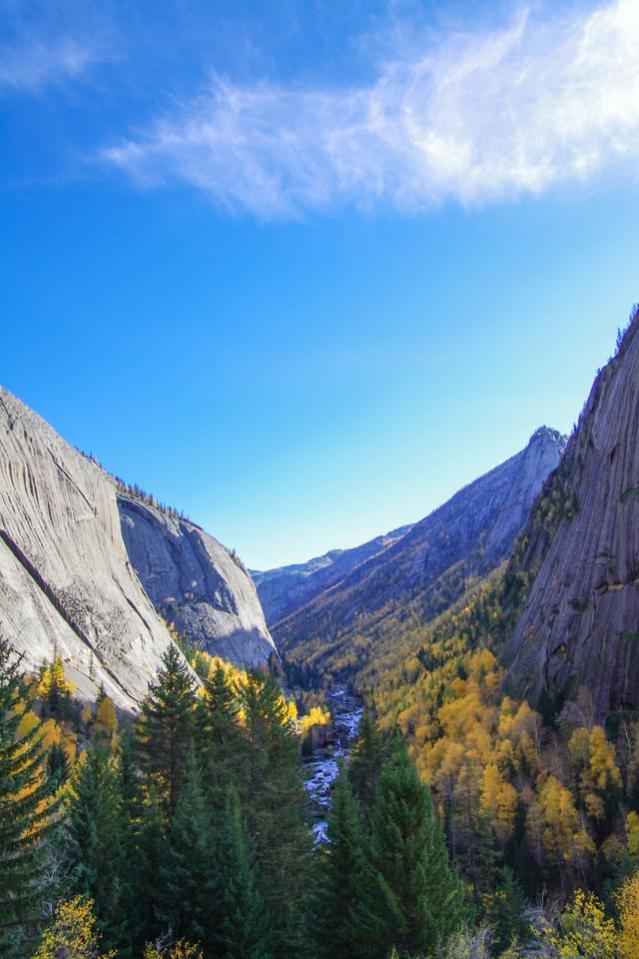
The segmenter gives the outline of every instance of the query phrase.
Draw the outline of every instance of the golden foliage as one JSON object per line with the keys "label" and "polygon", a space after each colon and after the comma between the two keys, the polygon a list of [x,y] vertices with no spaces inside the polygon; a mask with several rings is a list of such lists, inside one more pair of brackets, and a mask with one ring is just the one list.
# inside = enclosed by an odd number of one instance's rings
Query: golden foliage
{"label": "golden foliage", "polygon": [[114,704],[108,695],[104,695],[99,704],[96,713],[96,727],[110,737],[116,736],[118,729],[118,720]]}
{"label": "golden foliage", "polygon": [[546,925],[546,940],[556,951],[559,959],[617,959],[617,935],[614,922],[606,918],[603,904],[592,894],[587,894],[579,888],[561,915],[556,926]]}
{"label": "golden foliage", "polygon": [[620,928],[618,943],[619,953],[619,959],[639,959],[639,871],[633,877],[627,880],[622,886],[617,895],[617,905],[619,910]]}
{"label": "golden foliage", "polygon": [[99,948],[100,937],[93,911],[93,902],[79,896],[69,901],[64,902],[57,908],[51,925],[43,934],[39,945],[34,955],[34,959],[115,959],[115,952],[100,953]]}
{"label": "golden foliage", "polygon": [[54,662],[44,667],[41,673],[39,683],[37,687],[37,695],[41,698],[45,698],[56,688],[62,695],[71,695],[75,690],[75,685],[66,679],[63,661],[60,656],[56,656]]}
{"label": "golden foliage", "polygon": [[312,706],[309,712],[301,717],[300,724],[301,733],[303,737],[307,735],[314,726],[329,725],[331,718],[330,713],[326,710],[319,706]]}

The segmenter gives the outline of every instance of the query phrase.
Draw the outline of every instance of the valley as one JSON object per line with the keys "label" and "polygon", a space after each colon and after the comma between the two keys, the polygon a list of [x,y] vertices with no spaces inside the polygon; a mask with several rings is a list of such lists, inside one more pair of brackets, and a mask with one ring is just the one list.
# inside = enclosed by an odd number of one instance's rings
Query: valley
{"label": "valley", "polygon": [[[390,959],[399,941],[402,959],[636,958],[600,950],[604,929],[624,934],[639,902],[639,723],[637,631],[639,387],[639,310],[635,309],[611,359],[598,374],[572,436],[541,426],[521,451],[465,487],[431,514],[351,550],[334,550],[308,563],[250,574],[239,558],[199,526],[75,450],[12,394],[0,392],[0,793],[25,811],[10,826],[0,806],[0,865],[13,869],[13,852],[2,847],[2,821],[23,858],[63,856],[66,879],[39,908],[90,908],[107,946],[135,959],[170,929],[169,958],[231,955],[229,942],[244,941],[242,959],[335,959]],[[12,923],[34,940],[14,889],[35,905],[39,887],[17,870],[6,887]],[[561,937],[572,922],[591,945],[573,956]],[[46,837],[61,817],[53,846]]]}
{"label": "valley", "polygon": [[345,685],[337,685],[326,694],[326,704],[332,718],[332,733],[328,743],[316,746],[305,763],[306,769],[306,778],[305,785],[312,804],[313,832],[316,842],[326,842],[327,816],[330,808],[331,794],[337,780],[341,763],[347,764],[351,748],[358,736],[364,708],[361,699],[349,693]]}

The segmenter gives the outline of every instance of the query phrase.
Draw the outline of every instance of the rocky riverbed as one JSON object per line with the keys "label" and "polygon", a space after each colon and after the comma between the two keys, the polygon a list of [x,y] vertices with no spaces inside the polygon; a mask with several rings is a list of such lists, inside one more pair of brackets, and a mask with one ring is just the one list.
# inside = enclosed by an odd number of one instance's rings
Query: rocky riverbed
{"label": "rocky riverbed", "polygon": [[327,705],[332,715],[332,730],[326,745],[316,749],[306,763],[307,772],[306,787],[311,801],[314,818],[313,830],[316,842],[325,842],[327,825],[326,818],[330,805],[331,792],[338,774],[340,760],[346,761],[352,745],[358,734],[363,712],[363,705],[359,698],[349,693],[345,685],[338,685],[327,696]]}

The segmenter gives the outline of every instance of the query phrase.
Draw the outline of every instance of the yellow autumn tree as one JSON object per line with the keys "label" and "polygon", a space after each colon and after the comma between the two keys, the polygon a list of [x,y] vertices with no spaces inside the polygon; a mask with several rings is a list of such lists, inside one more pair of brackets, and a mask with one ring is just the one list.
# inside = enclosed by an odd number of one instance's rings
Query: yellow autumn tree
{"label": "yellow autumn tree", "polygon": [[514,787],[503,779],[496,764],[492,763],[485,767],[480,802],[480,808],[493,824],[497,836],[500,841],[505,842],[511,838],[514,829],[518,803],[518,794]]}
{"label": "yellow autumn tree", "polygon": [[40,698],[45,699],[55,694],[62,696],[66,696],[71,695],[75,689],[75,685],[66,679],[63,660],[58,654],[52,663],[44,667],[41,673],[37,691]]}
{"label": "yellow autumn tree", "polygon": [[619,910],[620,928],[618,943],[619,953],[619,959],[639,959],[639,871],[631,878],[626,880],[617,894],[617,905]]}
{"label": "yellow autumn tree", "polygon": [[544,930],[546,941],[556,952],[559,959],[617,959],[617,933],[614,922],[606,917],[603,905],[593,894],[587,894],[579,888],[573,898],[558,918],[556,925],[547,924]]}
{"label": "yellow autumn tree", "polygon": [[57,908],[50,926],[43,934],[39,945],[34,955],[34,959],[115,959],[116,953],[112,951],[105,953],[100,953],[100,936],[93,911],[93,902],[79,896],[69,901],[64,902]]}
{"label": "yellow autumn tree", "polygon": [[582,825],[571,793],[553,774],[540,783],[537,801],[530,804],[528,816],[528,827],[532,840],[540,839],[546,856],[551,862],[575,864],[594,851],[593,841]]}
{"label": "yellow autumn tree", "polygon": [[110,697],[105,694],[101,699],[97,708],[95,721],[96,725],[96,729],[103,733],[108,738],[112,738],[117,734],[118,728],[118,720],[114,704]]}
{"label": "yellow autumn tree", "polygon": [[635,858],[639,858],[639,816],[636,812],[632,811],[628,813],[626,820],[626,835],[628,852]]}

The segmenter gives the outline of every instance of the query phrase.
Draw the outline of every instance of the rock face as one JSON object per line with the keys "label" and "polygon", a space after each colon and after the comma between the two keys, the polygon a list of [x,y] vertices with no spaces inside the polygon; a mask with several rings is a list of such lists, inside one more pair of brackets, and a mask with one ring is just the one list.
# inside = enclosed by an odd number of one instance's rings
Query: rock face
{"label": "rock face", "polygon": [[69,446],[40,417],[0,387],[0,631],[23,655],[28,668],[53,659],[55,649],[63,657],[68,677],[77,684],[79,695],[93,700],[101,683],[118,706],[131,709],[141,700],[171,639],[146,595],[130,563],[121,534],[115,487],[108,476],[93,462]]}
{"label": "rock face", "polygon": [[123,537],[132,563],[156,610],[199,648],[246,666],[255,666],[265,663],[275,650],[253,582],[241,562],[216,540],[197,525],[120,493],[118,497]]}
{"label": "rock face", "polygon": [[305,650],[320,658],[327,649],[331,658],[347,663],[349,644],[362,645],[362,637],[373,637],[385,618],[404,615],[408,610],[422,621],[429,620],[461,595],[469,577],[483,574],[506,559],[549,473],[558,466],[566,441],[557,431],[542,427],[534,433],[525,449],[460,491],[441,507],[413,526],[391,545],[359,564],[342,579],[273,627],[278,647],[287,654],[293,650],[296,662],[303,661]]}
{"label": "rock face", "polygon": [[252,571],[267,622],[273,624],[289,615],[319,594],[344,578],[347,574],[367,560],[380,554],[404,536],[413,527],[409,525],[380,536],[360,546],[349,549],[334,549],[305,563],[286,566],[264,572]]}
{"label": "rock face", "polygon": [[577,428],[569,442],[561,468],[550,479],[519,545],[518,568],[534,582],[508,651],[511,686],[537,703],[544,694],[561,702],[574,696],[581,685],[590,691],[598,717],[603,717],[610,709],[639,708],[639,318],[636,312],[617,354],[597,376]]}

